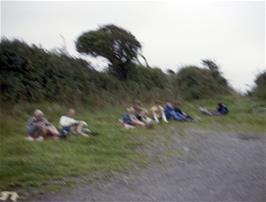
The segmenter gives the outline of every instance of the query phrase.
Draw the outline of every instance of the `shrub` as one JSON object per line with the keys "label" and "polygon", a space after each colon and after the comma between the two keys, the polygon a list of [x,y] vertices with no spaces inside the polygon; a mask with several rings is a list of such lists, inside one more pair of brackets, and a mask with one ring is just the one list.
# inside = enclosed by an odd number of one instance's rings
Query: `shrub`
{"label": "shrub", "polygon": [[255,81],[256,85],[256,86],[253,91],[252,94],[256,97],[260,99],[266,100],[266,71],[263,72],[257,76]]}
{"label": "shrub", "polygon": [[179,70],[177,74],[176,81],[176,91],[180,94],[182,98],[187,99],[198,99],[207,98],[214,95],[228,94],[230,91],[229,87],[227,85],[227,81],[226,83],[222,82],[217,82],[217,75],[212,72],[211,70],[207,69],[200,68],[195,66],[186,66]]}

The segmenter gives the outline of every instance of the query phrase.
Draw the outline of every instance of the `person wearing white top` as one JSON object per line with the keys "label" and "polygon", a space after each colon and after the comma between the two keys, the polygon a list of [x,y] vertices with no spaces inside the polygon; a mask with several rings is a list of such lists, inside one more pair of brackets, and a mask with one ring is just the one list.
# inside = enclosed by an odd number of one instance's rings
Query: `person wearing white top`
{"label": "person wearing white top", "polygon": [[88,135],[83,132],[83,128],[88,125],[87,124],[87,123],[83,121],[76,120],[73,118],[76,114],[75,110],[73,109],[69,109],[68,114],[66,115],[61,116],[59,123],[65,133],[69,133],[72,132],[88,137]]}
{"label": "person wearing white top", "polygon": [[160,102],[158,101],[156,101],[154,106],[152,106],[151,111],[154,119],[156,123],[159,123],[160,118],[161,119],[166,123],[168,123],[167,119],[165,115],[163,107],[162,107]]}

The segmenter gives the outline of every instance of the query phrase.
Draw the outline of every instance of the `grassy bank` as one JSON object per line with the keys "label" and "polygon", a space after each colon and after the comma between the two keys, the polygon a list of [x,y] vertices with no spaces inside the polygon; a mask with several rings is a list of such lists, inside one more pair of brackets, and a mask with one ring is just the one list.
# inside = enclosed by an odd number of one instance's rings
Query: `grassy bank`
{"label": "grassy bank", "polygon": [[[1,189],[12,187],[19,187],[36,186],[41,184],[50,180],[58,180],[65,176],[78,176],[87,175],[94,171],[102,171],[123,170],[131,166],[131,162],[135,159],[142,161],[142,155],[134,152],[134,148],[143,142],[145,138],[138,138],[141,134],[145,134],[149,131],[138,129],[133,131],[129,131],[120,127],[117,120],[121,115],[121,109],[117,108],[110,108],[95,112],[92,109],[87,111],[79,109],[81,112],[77,118],[85,120],[89,123],[90,128],[99,132],[98,136],[90,138],[75,136],[59,141],[50,140],[43,142],[29,142],[24,140],[25,134],[25,122],[30,115],[35,106],[25,108],[26,114],[20,116],[21,108],[14,109],[11,116],[7,114],[1,114],[1,150],[0,159],[1,163],[0,172]],[[62,107],[58,104],[53,104],[48,107],[41,107],[53,123],[58,124],[58,119],[60,114],[64,114],[66,108]]]}
{"label": "grassy bank", "polygon": [[7,107],[2,107],[0,118],[1,139],[0,166],[0,190],[6,189],[10,190],[17,189],[26,190],[30,187],[42,186],[47,185],[51,187],[64,179],[64,183],[71,182],[72,178],[91,175],[97,172],[104,172],[121,171],[129,169],[137,165],[142,165],[148,161],[146,154],[137,149],[141,146],[146,145],[160,137],[167,139],[171,136],[171,130],[181,130],[187,127],[198,127],[202,128],[206,127],[218,130],[232,130],[265,133],[266,117],[265,111],[258,110],[265,106],[265,103],[242,98],[225,97],[218,99],[228,104],[231,113],[225,117],[206,117],[198,113],[198,106],[204,106],[215,109],[217,100],[203,100],[184,104],[183,109],[195,117],[200,118],[200,121],[192,123],[181,123],[173,122],[161,125],[152,130],[139,129],[129,130],[123,128],[117,123],[123,112],[124,107],[121,106],[100,108],[95,109],[90,106],[75,107],[79,113],[77,118],[88,122],[90,128],[100,133],[98,136],[87,138],[75,136],[59,141],[50,140],[42,142],[29,142],[24,140],[25,134],[25,123],[32,113],[35,108],[39,108],[43,110],[51,122],[57,126],[59,117],[67,111],[68,106],[64,106],[54,103],[30,104],[16,105],[11,108]]}

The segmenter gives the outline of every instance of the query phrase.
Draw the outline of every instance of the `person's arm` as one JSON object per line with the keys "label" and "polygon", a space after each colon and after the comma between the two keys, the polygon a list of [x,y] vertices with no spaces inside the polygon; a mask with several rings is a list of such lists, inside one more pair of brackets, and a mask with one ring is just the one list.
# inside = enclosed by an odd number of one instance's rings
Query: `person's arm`
{"label": "person's arm", "polygon": [[30,118],[27,122],[26,126],[27,130],[29,130],[34,126],[33,119],[34,118]]}
{"label": "person's arm", "polygon": [[44,118],[43,122],[45,126],[52,126],[52,125],[48,120]]}

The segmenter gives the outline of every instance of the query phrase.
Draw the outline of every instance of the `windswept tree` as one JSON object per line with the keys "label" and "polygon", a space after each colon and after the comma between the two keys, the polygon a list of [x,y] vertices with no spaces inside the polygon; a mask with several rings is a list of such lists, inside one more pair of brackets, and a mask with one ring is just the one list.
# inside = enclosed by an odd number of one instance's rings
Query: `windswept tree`
{"label": "windswept tree", "polygon": [[78,37],[76,44],[76,48],[78,52],[96,57],[99,56],[106,58],[110,62],[109,69],[114,75],[120,79],[126,80],[129,69],[134,62],[138,61],[138,56],[142,54],[140,54],[141,49],[141,45],[134,35],[133,35],[128,31],[124,29],[111,24],[107,25],[101,27],[96,30],[91,31],[83,33],[82,35]]}
{"label": "windswept tree", "polygon": [[213,60],[209,59],[203,59],[202,62],[202,64],[208,68],[212,71],[215,72],[219,72],[219,67],[218,66]]}
{"label": "windswept tree", "polygon": [[226,79],[222,76],[222,74],[219,69],[219,67],[213,60],[209,59],[203,59],[202,62],[203,66],[207,67],[211,72],[211,73],[214,78],[219,84],[223,86],[228,87],[228,83]]}

